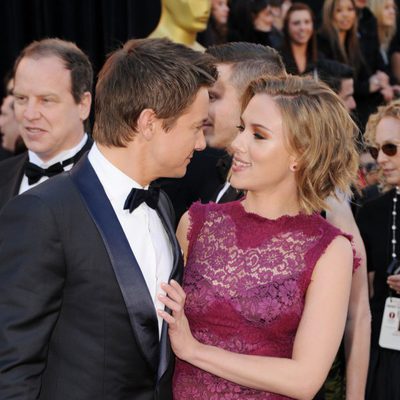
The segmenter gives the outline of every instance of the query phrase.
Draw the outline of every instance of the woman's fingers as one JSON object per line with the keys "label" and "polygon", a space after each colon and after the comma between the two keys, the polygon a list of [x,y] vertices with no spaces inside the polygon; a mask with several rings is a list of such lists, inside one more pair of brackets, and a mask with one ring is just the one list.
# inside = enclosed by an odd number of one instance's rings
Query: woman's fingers
{"label": "woman's fingers", "polygon": [[170,298],[182,305],[184,304],[186,296],[185,293],[182,288],[176,281],[172,280],[171,280],[170,284],[163,283],[162,282],[161,287],[165,292],[168,296]]}
{"label": "woman's fingers", "polygon": [[157,310],[157,314],[166,321],[169,325],[172,324],[176,323],[176,319],[171,315],[165,311],[163,310]]}
{"label": "woman's fingers", "polygon": [[171,286],[175,288],[175,289],[182,298],[184,299],[186,298],[186,294],[183,289],[181,285],[176,281],[172,279],[171,278],[170,284]]}
{"label": "woman's fingers", "polygon": [[175,312],[179,312],[183,310],[183,305],[180,303],[168,297],[161,294],[159,294],[158,297],[161,302],[170,309]]}

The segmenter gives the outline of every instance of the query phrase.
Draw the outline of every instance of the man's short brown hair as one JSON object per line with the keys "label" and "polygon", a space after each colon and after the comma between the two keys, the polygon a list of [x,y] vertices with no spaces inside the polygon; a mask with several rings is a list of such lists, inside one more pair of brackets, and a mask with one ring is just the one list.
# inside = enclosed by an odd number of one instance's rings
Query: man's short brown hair
{"label": "man's short brown hair", "polygon": [[19,64],[23,58],[39,59],[49,57],[56,57],[60,59],[66,69],[70,71],[71,81],[71,93],[76,104],[80,103],[83,93],[92,91],[93,77],[93,72],[91,64],[87,55],[72,42],[67,41],[56,38],[49,38],[38,41],[34,41],[22,50],[15,62],[14,67],[14,76]]}
{"label": "man's short brown hair", "polygon": [[231,82],[241,95],[250,83],[250,82],[262,76],[268,75],[276,77],[281,77],[286,76],[286,70],[282,59],[279,53],[273,48],[259,44],[244,42],[232,42],[214,46],[207,48],[207,53],[211,55],[215,58],[217,64],[226,64],[232,66],[232,71],[230,79]]}
{"label": "man's short brown hair", "polygon": [[214,83],[217,77],[217,71],[212,57],[166,39],[133,39],[126,42],[124,46],[111,54],[100,72],[96,89],[95,114],[95,123],[92,136],[101,144],[108,146],[124,147],[134,138],[137,127],[137,121],[140,114],[144,109],[152,109],[158,118],[163,119],[163,127],[168,130],[193,102],[200,88],[204,86],[209,87]]}

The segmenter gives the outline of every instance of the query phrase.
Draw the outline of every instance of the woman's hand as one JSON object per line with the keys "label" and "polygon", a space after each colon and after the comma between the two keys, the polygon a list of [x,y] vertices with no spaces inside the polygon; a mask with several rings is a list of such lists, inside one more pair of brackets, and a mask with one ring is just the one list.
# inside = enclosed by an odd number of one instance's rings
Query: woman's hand
{"label": "woman's hand", "polygon": [[372,93],[373,93],[381,89],[381,86],[380,81],[376,73],[369,78],[369,92]]}
{"label": "woman's hand", "polygon": [[172,315],[163,310],[158,310],[158,315],[162,317],[169,325],[169,335],[172,348],[176,356],[182,360],[189,361],[192,357],[196,348],[201,345],[192,335],[189,324],[184,312],[184,307],[186,295],[183,289],[175,280],[171,280],[170,284],[162,283],[161,287],[167,295],[159,294],[158,297],[161,302],[172,311]]}
{"label": "woman's hand", "polygon": [[394,91],[392,87],[390,86],[386,86],[381,89],[380,92],[384,99],[385,103],[388,103],[393,100],[394,96]]}
{"label": "woman's hand", "polygon": [[390,275],[387,280],[387,283],[392,290],[396,291],[397,294],[400,294],[400,274],[396,274],[398,275]]}
{"label": "woman's hand", "polygon": [[388,75],[384,72],[378,70],[375,75],[379,81],[379,83],[381,87],[386,87],[390,85],[390,79]]}

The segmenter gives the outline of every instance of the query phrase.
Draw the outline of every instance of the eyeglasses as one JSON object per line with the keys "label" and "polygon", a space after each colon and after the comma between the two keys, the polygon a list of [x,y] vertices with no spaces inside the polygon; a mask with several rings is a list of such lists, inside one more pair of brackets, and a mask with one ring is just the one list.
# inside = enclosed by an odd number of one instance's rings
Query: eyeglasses
{"label": "eyeglasses", "polygon": [[377,163],[373,162],[367,162],[369,163],[361,164],[360,166],[365,173],[367,174],[372,172],[376,172],[378,169]]}
{"label": "eyeglasses", "polygon": [[397,149],[398,145],[391,143],[386,143],[381,148],[373,147],[369,147],[368,149],[371,156],[376,160],[378,157],[380,149],[386,155],[391,157],[396,155],[397,153]]}

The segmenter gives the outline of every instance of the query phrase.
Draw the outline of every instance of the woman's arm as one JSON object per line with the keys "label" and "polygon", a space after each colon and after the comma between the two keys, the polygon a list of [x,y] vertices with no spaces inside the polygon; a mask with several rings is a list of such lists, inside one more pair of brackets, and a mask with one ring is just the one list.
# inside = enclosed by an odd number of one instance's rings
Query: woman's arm
{"label": "woman's arm", "polygon": [[173,311],[172,316],[159,309],[158,313],[169,323],[169,332],[174,352],[180,358],[208,372],[241,385],[261,390],[278,393],[298,399],[311,399],[321,386],[330,368],[342,338],[346,317],[350,292],[353,257],[351,246],[347,239],[340,236],[333,240],[316,265],[306,296],[305,306],[295,339],[293,351],[291,359],[237,354],[215,347],[202,344],[193,338],[186,318],[183,311],[185,297],[184,290],[173,280],[170,285],[164,284],[163,288],[170,297],[160,296],[160,300]]}
{"label": "woman's arm", "polygon": [[327,219],[330,223],[343,231],[353,236],[353,242],[357,256],[360,257],[360,265],[353,275],[348,313],[345,330],[344,339],[346,362],[346,400],[364,400],[369,360],[371,325],[371,317],[368,298],[368,285],[365,248],[360,233],[356,224],[348,202],[344,198],[340,201],[334,198],[328,199],[329,210],[327,213]]}

